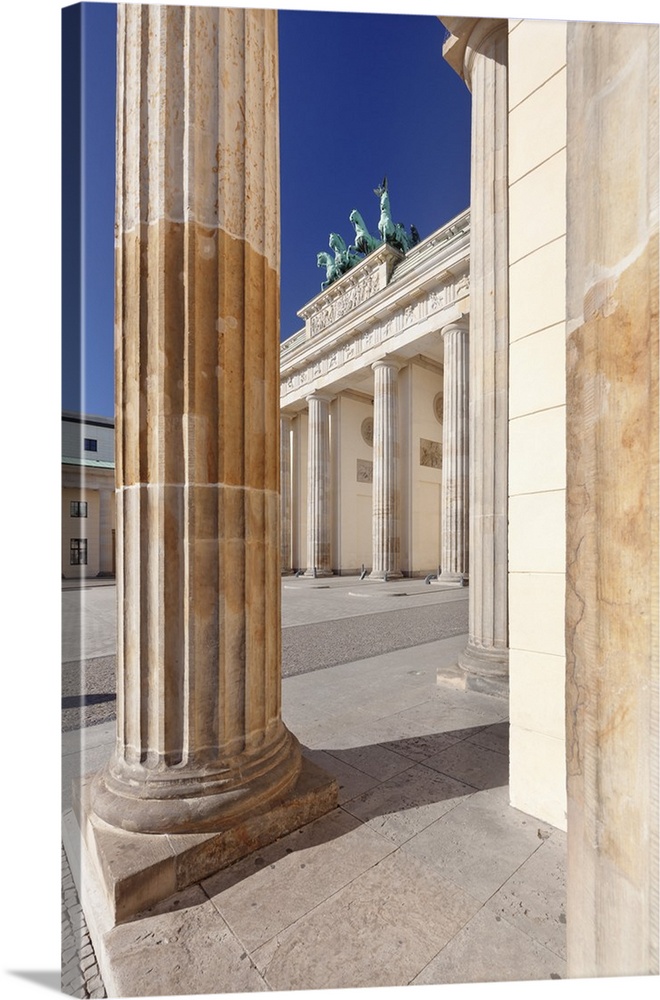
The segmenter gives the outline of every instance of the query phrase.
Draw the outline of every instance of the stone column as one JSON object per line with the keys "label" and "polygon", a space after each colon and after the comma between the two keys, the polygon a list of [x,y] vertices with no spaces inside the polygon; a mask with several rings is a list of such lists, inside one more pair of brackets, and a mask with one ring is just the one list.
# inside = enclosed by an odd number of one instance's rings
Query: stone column
{"label": "stone column", "polygon": [[283,575],[292,574],[292,510],[291,501],[292,497],[291,480],[291,434],[292,416],[287,414],[281,414],[280,419],[280,486],[281,508],[280,527],[281,549],[281,571]]}
{"label": "stone column", "polygon": [[469,485],[468,452],[469,347],[468,326],[466,322],[450,324],[442,330],[444,349],[443,402],[442,503],[441,544],[441,572],[439,583],[461,583],[468,575],[468,491]]}
{"label": "stone column", "polygon": [[277,21],[272,11],[120,4],[118,26],[118,118],[116,290],[116,448],[118,567],[117,742],[110,764],[97,776],[92,793],[93,812],[114,826],[136,832],[183,833],[227,829],[281,801],[296,784],[301,768],[300,748],[281,720],[278,441],[278,218]]}
{"label": "stone column", "polygon": [[373,364],[375,384],[374,392],[373,487],[373,513],[372,526],[373,538],[371,579],[384,580],[401,577],[400,564],[400,539],[398,465],[399,433],[397,380],[400,364],[392,359],[382,359]]}
{"label": "stone column", "polygon": [[331,397],[318,393],[314,393],[307,397],[309,411],[308,442],[308,503],[307,526],[307,569],[304,575],[308,577],[321,577],[333,575],[331,563],[330,498],[330,444],[329,409]]}
{"label": "stone column", "polygon": [[101,487],[99,491],[99,522],[100,544],[100,555],[99,570],[102,575],[111,575],[113,566],[112,508],[113,500],[113,490]]}
{"label": "stone column", "polygon": [[469,444],[469,549],[470,555],[469,642],[459,661],[467,688],[505,696],[508,691],[508,532],[507,528],[508,486],[508,192],[507,157],[508,128],[507,63],[507,21],[495,19],[442,18],[452,34],[444,48],[445,57],[463,77],[472,93],[472,151],[471,174]]}
{"label": "stone column", "polygon": [[659,196],[658,138],[659,30],[657,25],[569,23],[567,27],[567,563],[566,590],[567,886],[567,964],[570,977],[659,975],[659,696],[658,533],[660,498],[658,478],[659,258],[658,204]]}

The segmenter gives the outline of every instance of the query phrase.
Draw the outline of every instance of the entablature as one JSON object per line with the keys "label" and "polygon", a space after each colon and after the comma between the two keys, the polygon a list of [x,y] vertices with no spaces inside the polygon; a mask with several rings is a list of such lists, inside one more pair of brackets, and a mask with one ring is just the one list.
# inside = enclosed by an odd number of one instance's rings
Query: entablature
{"label": "entablature", "polygon": [[384,352],[402,351],[409,356],[425,353],[423,340],[437,353],[436,361],[440,360],[442,351],[438,330],[469,312],[469,214],[467,210],[419,244],[404,257],[392,247],[384,245],[310,302],[298,314],[306,320],[306,328],[282,344],[280,367],[282,406],[291,406],[313,391],[335,385],[347,387],[357,370],[373,363]]}

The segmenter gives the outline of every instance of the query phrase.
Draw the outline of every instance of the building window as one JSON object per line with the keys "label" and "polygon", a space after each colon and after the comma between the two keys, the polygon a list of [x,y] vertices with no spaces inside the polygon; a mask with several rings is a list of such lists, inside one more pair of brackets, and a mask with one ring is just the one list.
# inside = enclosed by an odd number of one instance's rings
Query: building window
{"label": "building window", "polygon": [[70,541],[70,565],[87,565],[87,539],[78,539],[72,538]]}
{"label": "building window", "polygon": [[88,517],[88,503],[85,501],[70,501],[70,517]]}
{"label": "building window", "polygon": [[97,447],[98,443],[97,439],[85,438],[84,441],[84,450],[87,451],[97,452],[98,448]]}

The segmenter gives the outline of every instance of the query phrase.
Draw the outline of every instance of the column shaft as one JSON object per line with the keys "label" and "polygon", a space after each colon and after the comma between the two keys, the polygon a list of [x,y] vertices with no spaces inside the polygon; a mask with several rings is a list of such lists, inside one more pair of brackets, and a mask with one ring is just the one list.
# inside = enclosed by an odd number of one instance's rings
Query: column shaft
{"label": "column shaft", "polygon": [[468,537],[469,527],[468,516],[469,460],[468,437],[468,410],[469,346],[467,325],[452,324],[442,330],[444,350],[443,396],[442,506],[441,541],[441,582],[462,582],[468,575]]}
{"label": "column shaft", "polygon": [[113,759],[96,780],[93,803],[96,814],[123,829],[145,832],[186,832],[221,828],[282,798],[295,783],[301,767],[299,746],[281,721],[278,445],[278,268],[277,22],[275,12],[186,7],[123,5],[119,7],[116,299],[116,420],[118,648],[117,741]]}
{"label": "column shaft", "polygon": [[659,30],[657,25],[568,23],[567,32],[567,447],[566,716],[568,826],[567,849],[567,968],[571,977],[659,975],[660,712],[659,557],[660,486],[658,480],[659,422],[659,187],[658,138]]}
{"label": "column shaft", "polygon": [[508,459],[508,316],[507,21],[479,20],[467,43],[466,64],[472,97],[471,272],[469,413],[470,575],[468,646],[458,661],[469,688],[506,696],[508,688]]}
{"label": "column shaft", "polygon": [[373,480],[373,517],[372,521],[373,541],[373,560],[370,578],[384,580],[401,577],[400,562],[400,541],[398,465],[399,433],[397,380],[399,363],[388,360],[375,362],[373,366],[375,383],[374,394],[374,430],[373,449],[374,457]]}
{"label": "column shaft", "polygon": [[311,577],[332,575],[330,533],[330,461],[329,398],[316,394],[308,396],[309,416],[308,439],[308,504],[307,527],[307,569],[305,575]]}
{"label": "column shaft", "polygon": [[283,413],[280,418],[280,485],[281,507],[280,529],[281,549],[281,574],[288,574],[292,573],[292,518],[291,455],[291,433],[292,417]]}

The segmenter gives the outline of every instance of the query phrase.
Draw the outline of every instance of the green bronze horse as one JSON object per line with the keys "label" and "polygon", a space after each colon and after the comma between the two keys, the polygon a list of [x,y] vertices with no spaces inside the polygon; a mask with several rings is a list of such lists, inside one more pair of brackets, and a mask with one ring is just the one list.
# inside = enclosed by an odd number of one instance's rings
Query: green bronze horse
{"label": "green bronze horse", "polygon": [[359,211],[355,209],[350,212],[349,219],[355,230],[355,242],[354,247],[356,251],[365,255],[380,246],[382,241],[375,238],[370,234]]}

